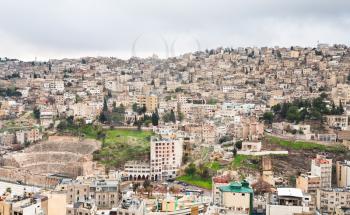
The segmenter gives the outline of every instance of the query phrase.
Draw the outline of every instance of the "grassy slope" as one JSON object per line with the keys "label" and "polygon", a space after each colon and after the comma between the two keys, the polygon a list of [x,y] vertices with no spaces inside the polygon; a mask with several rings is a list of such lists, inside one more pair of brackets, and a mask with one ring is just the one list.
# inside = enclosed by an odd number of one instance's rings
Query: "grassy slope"
{"label": "grassy slope", "polygon": [[199,176],[196,175],[192,176],[188,175],[184,175],[177,178],[178,181],[181,181],[186,183],[189,184],[199,187],[207,189],[211,189],[212,187],[212,183],[211,179],[204,179]]}
{"label": "grassy slope", "polygon": [[147,131],[125,130],[117,129],[115,130],[109,130],[105,131],[106,136],[101,150],[96,155],[95,153],[95,158],[99,160],[108,167],[118,166],[123,165],[126,161],[136,159],[140,159],[149,155],[149,139],[153,132]]}
{"label": "grassy slope", "polygon": [[339,145],[329,146],[315,143],[311,142],[299,141],[295,141],[287,140],[272,136],[268,136],[266,137],[271,143],[275,144],[288,148],[296,150],[318,150],[324,152],[344,152],[345,150],[345,148]]}
{"label": "grassy slope", "polygon": [[[244,167],[252,169],[257,169],[260,167],[256,164],[260,159],[261,158],[257,156],[243,155],[236,155],[233,160],[231,164],[234,169],[238,169],[242,167]],[[250,161],[254,161],[255,163],[250,162]]]}

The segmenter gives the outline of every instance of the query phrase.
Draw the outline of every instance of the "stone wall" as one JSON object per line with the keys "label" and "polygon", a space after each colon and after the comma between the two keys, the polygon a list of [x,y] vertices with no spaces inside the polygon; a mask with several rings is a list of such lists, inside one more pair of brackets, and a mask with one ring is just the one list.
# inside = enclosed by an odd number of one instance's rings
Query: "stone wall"
{"label": "stone wall", "polygon": [[0,159],[0,180],[43,186],[51,186],[59,182],[57,178],[50,176],[54,174],[74,178],[81,175],[92,175],[97,168],[97,164],[93,160],[92,153],[101,147],[101,143],[93,140],[82,140],[76,137],[56,136],[52,136],[46,141],[34,145],[27,148],[22,152],[16,152],[6,155]]}

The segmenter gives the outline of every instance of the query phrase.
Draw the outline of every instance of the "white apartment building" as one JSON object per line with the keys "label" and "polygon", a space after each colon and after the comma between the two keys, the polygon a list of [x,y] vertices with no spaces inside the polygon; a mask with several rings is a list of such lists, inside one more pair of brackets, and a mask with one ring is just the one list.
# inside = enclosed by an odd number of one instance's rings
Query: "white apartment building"
{"label": "white apartment building", "polygon": [[297,188],[277,188],[277,193],[275,194],[271,194],[266,206],[266,214],[269,215],[290,215],[308,213],[310,212],[309,206],[310,196],[303,194],[301,190]]}
{"label": "white apartment building", "polygon": [[45,81],[43,85],[44,90],[48,91],[63,92],[65,88],[64,87],[64,81],[56,80],[53,80],[49,81]]}
{"label": "white apartment building", "polygon": [[129,179],[127,180],[142,180],[149,179],[150,173],[150,165],[151,164],[140,161],[128,161],[124,166],[124,173],[123,175]]}
{"label": "white apartment building", "polygon": [[151,147],[150,151],[151,163],[150,161],[151,167],[151,180],[163,180],[172,179],[176,177],[177,171],[180,166],[181,166],[183,153],[183,143],[182,139],[175,139],[165,138],[151,137]]}

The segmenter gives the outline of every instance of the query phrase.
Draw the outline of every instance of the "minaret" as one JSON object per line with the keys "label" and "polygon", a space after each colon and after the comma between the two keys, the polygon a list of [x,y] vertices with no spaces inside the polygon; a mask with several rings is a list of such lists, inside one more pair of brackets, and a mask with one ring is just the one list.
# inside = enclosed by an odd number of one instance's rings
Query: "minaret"
{"label": "minaret", "polygon": [[262,158],[262,177],[263,181],[264,181],[268,183],[272,186],[276,185],[273,179],[273,175],[272,162],[270,157],[269,156],[265,156],[263,157]]}

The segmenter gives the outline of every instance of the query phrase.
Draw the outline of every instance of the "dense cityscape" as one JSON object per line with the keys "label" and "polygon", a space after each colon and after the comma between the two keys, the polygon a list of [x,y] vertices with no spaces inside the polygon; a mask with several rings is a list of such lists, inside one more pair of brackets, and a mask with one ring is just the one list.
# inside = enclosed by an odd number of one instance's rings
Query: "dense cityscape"
{"label": "dense cityscape", "polygon": [[102,57],[25,62],[15,59],[1,58],[0,65],[1,91],[0,104],[0,180],[0,214],[135,214],[316,214],[348,214],[350,206],[350,163],[349,159],[350,133],[350,48],[344,45],[318,44],[318,47],[304,47],[220,48],[184,54],[178,57],[163,59],[157,57],[121,59]]}
{"label": "dense cityscape", "polygon": [[350,215],[350,1],[344,0],[263,0],[127,0],[32,0],[28,1],[0,0],[0,215]]}

